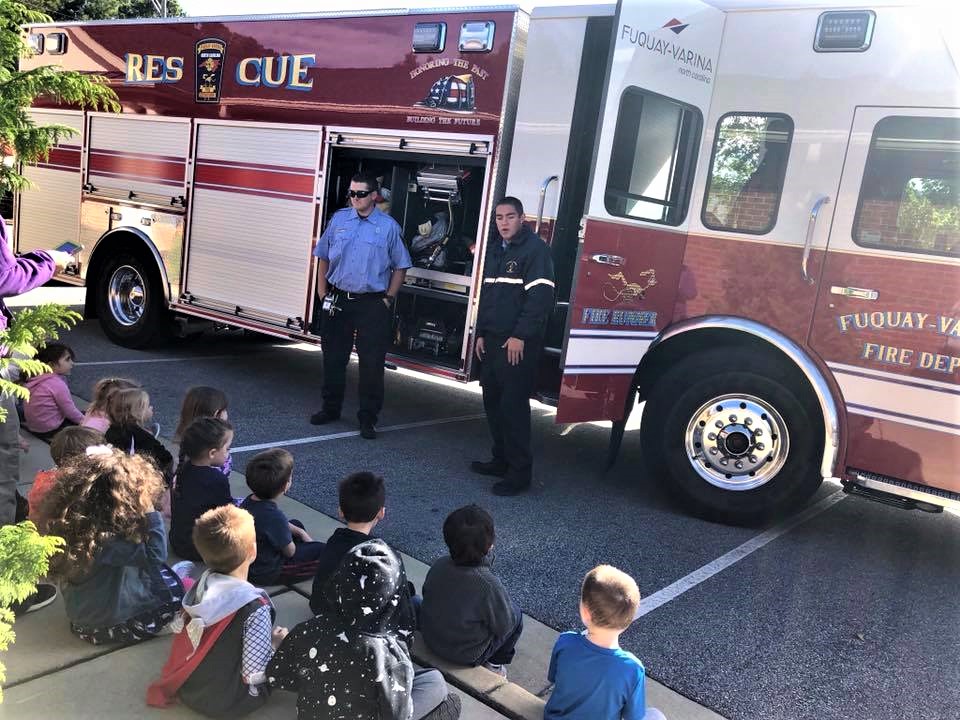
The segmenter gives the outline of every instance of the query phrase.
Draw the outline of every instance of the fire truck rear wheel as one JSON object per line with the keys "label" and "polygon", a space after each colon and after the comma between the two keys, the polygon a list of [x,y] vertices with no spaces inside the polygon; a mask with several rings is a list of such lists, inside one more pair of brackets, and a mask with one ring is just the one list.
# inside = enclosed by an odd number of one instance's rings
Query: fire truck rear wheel
{"label": "fire truck rear wheel", "polygon": [[707,519],[727,523],[750,525],[760,523],[799,508],[822,483],[819,468],[823,440],[822,423],[815,399],[767,357],[753,352],[733,348],[686,357],[659,379],[648,394],[641,429],[643,452],[649,469],[690,512]]}
{"label": "fire truck rear wheel", "polygon": [[169,314],[165,306],[160,277],[157,270],[138,256],[131,254],[122,254],[109,261],[99,279],[97,291],[97,311],[101,326],[109,339],[119,345],[131,348],[143,348],[160,340],[166,336],[170,321]]}

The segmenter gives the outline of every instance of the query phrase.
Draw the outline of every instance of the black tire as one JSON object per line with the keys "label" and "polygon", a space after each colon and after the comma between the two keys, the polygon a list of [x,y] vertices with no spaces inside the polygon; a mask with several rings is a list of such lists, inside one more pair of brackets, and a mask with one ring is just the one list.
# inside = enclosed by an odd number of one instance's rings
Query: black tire
{"label": "black tire", "polygon": [[[160,274],[155,265],[134,254],[124,253],[108,261],[97,282],[96,308],[101,327],[108,338],[115,343],[124,347],[139,349],[165,340],[169,335],[171,316],[167,309]],[[125,278],[131,282],[123,282]],[[122,288],[117,292],[118,285]]]}
{"label": "black tire", "polygon": [[[754,525],[798,509],[820,486],[822,479],[819,468],[823,445],[823,424],[819,406],[809,392],[797,387],[797,379],[762,354],[735,348],[720,349],[683,358],[658,380],[647,396],[641,428],[641,439],[646,465],[688,511],[707,519],[729,524]],[[752,476],[742,470],[720,477],[715,473],[733,469],[716,467],[720,457],[732,462],[737,457],[727,455],[722,439],[707,445],[707,432],[727,434],[727,429],[744,428],[742,418],[736,426],[729,420],[745,405],[731,404],[704,423],[705,414],[723,407],[723,401],[714,408],[708,401],[728,396],[756,399],[761,406],[774,410],[770,417],[778,416],[774,422],[785,429],[786,441],[769,432],[777,449],[749,450],[758,464]],[[759,482],[768,475],[762,485],[748,489],[732,489],[733,484]],[[696,426],[701,428],[703,446],[697,444]],[[715,422],[731,423],[724,428],[714,430]],[[740,434],[740,438],[755,441],[750,435]],[[687,427],[692,429],[688,450]],[[712,482],[700,473],[712,474]],[[692,453],[704,453],[696,460]],[[719,456],[711,451],[719,447]]]}

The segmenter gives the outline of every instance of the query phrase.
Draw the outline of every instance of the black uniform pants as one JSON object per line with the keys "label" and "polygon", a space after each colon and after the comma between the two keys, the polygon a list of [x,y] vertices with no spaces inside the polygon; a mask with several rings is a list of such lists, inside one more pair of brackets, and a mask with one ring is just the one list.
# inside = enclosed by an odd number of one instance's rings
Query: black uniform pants
{"label": "black uniform pants", "polygon": [[534,388],[541,347],[541,343],[526,341],[522,359],[515,367],[508,362],[506,349],[501,347],[508,338],[487,335],[484,339],[485,355],[481,365],[480,379],[486,416],[493,442],[492,455],[495,462],[507,464],[506,479],[521,482],[530,482],[532,475],[532,457],[530,447],[531,428],[529,399]]}
{"label": "black uniform pants", "polygon": [[382,294],[367,294],[348,299],[347,294],[340,292],[337,304],[341,309],[331,317],[324,317],[321,338],[323,354],[323,384],[322,388],[323,410],[329,415],[340,416],[345,391],[346,369],[354,344],[359,358],[358,415],[359,422],[375,424],[382,408],[384,395],[384,362],[389,343],[392,312],[384,303]]}

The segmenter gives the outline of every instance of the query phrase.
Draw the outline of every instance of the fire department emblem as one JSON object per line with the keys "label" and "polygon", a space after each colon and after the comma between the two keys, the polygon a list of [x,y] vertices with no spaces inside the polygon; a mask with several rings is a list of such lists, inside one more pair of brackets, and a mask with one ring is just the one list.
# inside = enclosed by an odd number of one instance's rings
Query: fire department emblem
{"label": "fire department emblem", "polygon": [[650,269],[639,273],[639,282],[629,282],[622,271],[608,275],[609,281],[603,285],[602,295],[606,300],[615,304],[628,304],[645,298],[646,291],[657,284],[655,269]]}
{"label": "fire department emblem", "polygon": [[434,82],[425,98],[414,104],[415,107],[425,107],[460,113],[474,113],[476,108],[475,85],[472,73],[458,75],[447,75]]}
{"label": "fire department emblem", "polygon": [[519,268],[518,262],[514,260],[511,260],[506,263],[505,269],[507,273],[514,273],[518,272]]}
{"label": "fire department emblem", "polygon": [[226,50],[226,43],[222,40],[215,38],[207,38],[196,42],[196,91],[195,100],[199,103],[218,103],[220,98],[222,79],[222,71]]}

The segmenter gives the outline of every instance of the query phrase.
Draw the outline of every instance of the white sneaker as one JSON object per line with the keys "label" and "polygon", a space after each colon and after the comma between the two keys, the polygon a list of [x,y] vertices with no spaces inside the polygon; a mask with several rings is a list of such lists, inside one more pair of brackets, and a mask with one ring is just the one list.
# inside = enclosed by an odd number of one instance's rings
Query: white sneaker
{"label": "white sneaker", "polygon": [[483,667],[497,674],[506,680],[507,677],[507,670],[505,665],[499,665],[487,662],[489,663],[484,663]]}

